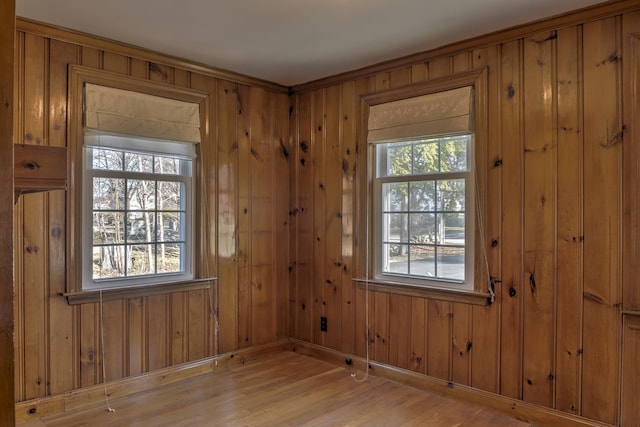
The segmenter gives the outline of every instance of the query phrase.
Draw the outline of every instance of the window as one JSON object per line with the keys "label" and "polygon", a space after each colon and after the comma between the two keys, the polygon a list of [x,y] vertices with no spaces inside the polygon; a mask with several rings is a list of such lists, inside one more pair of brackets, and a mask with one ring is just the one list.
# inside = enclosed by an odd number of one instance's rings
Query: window
{"label": "window", "polygon": [[83,183],[83,282],[85,288],[95,288],[118,287],[189,279],[193,278],[192,253],[192,225],[193,221],[192,194],[192,156],[189,152],[190,145],[177,142],[145,140],[141,138],[98,134],[89,130],[85,132],[85,173]]}
{"label": "window", "polygon": [[376,235],[377,261],[377,277],[420,284],[472,286],[473,220],[473,179],[471,155],[472,134],[465,134],[376,144],[375,205],[377,209],[378,227]]}
{"label": "window", "polygon": [[201,207],[208,202],[207,184],[196,179],[202,167],[196,155],[201,141],[208,140],[208,93],[170,86],[73,65],[69,71],[69,150],[70,174],[68,194],[69,241],[67,289],[65,295],[70,304],[92,303],[102,299],[113,299],[169,292],[175,289],[201,289],[210,286],[214,278],[208,276],[208,265],[205,258],[207,243],[205,239],[216,225],[203,219]]}
{"label": "window", "polygon": [[467,84],[452,83],[453,88],[444,80],[430,82],[417,93],[413,93],[409,87],[399,92],[394,90],[364,98],[368,104],[367,138],[369,145],[369,176],[371,180],[372,202],[370,255],[372,259],[370,275],[378,282],[392,287],[398,285],[437,289],[474,291],[474,254],[476,227],[476,196],[474,84],[480,74],[470,73],[459,78]]}

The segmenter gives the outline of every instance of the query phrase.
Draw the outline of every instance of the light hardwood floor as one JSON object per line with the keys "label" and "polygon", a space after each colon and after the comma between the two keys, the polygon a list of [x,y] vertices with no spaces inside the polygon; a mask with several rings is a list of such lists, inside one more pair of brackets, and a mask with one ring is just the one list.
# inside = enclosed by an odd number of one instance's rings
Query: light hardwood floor
{"label": "light hardwood floor", "polygon": [[[105,405],[23,423],[18,427],[128,426],[333,426],[530,426],[495,410],[406,386],[370,375],[366,381],[358,382],[351,377],[349,370],[320,360],[290,352],[281,352],[241,365],[236,365],[130,396],[111,400],[111,405],[117,412],[108,412]],[[361,379],[363,373],[358,373],[357,378]]]}

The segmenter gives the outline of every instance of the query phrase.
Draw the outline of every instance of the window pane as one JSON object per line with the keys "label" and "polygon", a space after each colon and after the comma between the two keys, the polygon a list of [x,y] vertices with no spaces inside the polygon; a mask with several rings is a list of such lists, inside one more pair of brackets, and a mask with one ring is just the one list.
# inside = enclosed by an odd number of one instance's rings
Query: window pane
{"label": "window pane", "polygon": [[431,244],[435,243],[436,234],[435,233],[435,214],[420,213],[412,214],[410,216],[410,232],[409,239],[412,244]]}
{"label": "window pane", "polygon": [[180,170],[181,160],[176,158],[155,156],[155,173],[159,174],[176,175],[180,174]]}
{"label": "window pane", "polygon": [[409,182],[410,194],[409,200],[410,204],[409,210],[413,211],[435,211],[435,181],[421,181],[417,182]]}
{"label": "window pane", "polygon": [[451,211],[456,212],[465,210],[465,179],[453,179],[451,180],[443,180],[437,181],[437,189],[438,211]]}
{"label": "window pane", "polygon": [[155,189],[156,191],[155,181],[145,180],[136,180],[132,179],[127,181],[127,185],[128,195],[127,193],[128,210],[155,210]]}
{"label": "window pane", "polygon": [[437,251],[437,261],[438,277],[446,279],[457,280],[465,280],[465,261],[464,248],[438,247]]}
{"label": "window pane", "polygon": [[408,245],[392,244],[383,244],[383,272],[389,273],[408,274],[409,270],[408,255]]}
{"label": "window pane", "polygon": [[158,181],[157,185],[158,187],[158,210],[181,210],[182,198],[181,196],[183,191],[184,184],[179,182],[172,182]]}
{"label": "window pane", "polygon": [[155,273],[155,256],[152,245],[130,245],[126,247],[129,255],[127,261],[127,276],[146,275]]}
{"label": "window pane", "polygon": [[408,198],[408,183],[386,183],[382,185],[383,199],[383,211],[407,211]]}
{"label": "window pane", "polygon": [[470,136],[462,136],[459,137],[447,139],[442,142],[440,146],[441,165],[442,171],[448,172],[451,171],[467,171],[467,147]]}
{"label": "window pane", "polygon": [[419,245],[412,245],[410,257],[411,261],[410,266],[410,274],[427,277],[436,277],[435,262],[435,250],[433,246]]}
{"label": "window pane", "polygon": [[93,217],[93,244],[118,243],[124,243],[124,214],[120,212],[94,212]]}
{"label": "window pane", "polygon": [[158,233],[157,237],[159,241],[183,241],[185,240],[181,233],[182,225],[182,219],[183,214],[176,212],[164,213],[158,215],[157,225]]}
{"label": "window pane", "polygon": [[438,241],[440,244],[455,245],[459,245],[464,246],[465,242],[465,214],[461,213],[438,214]]}
{"label": "window pane", "polygon": [[387,144],[387,166],[385,175],[389,176],[408,175],[412,174],[412,148],[410,144],[396,144]]}
{"label": "window pane", "polygon": [[125,171],[130,172],[153,173],[153,157],[152,155],[129,152],[125,152]]}
{"label": "window pane", "polygon": [[125,257],[125,250],[124,246],[118,245],[93,247],[92,262],[93,279],[117,278],[124,276],[125,269],[125,265],[124,261]]}
{"label": "window pane", "polygon": [[154,241],[154,234],[155,228],[154,219],[154,215],[149,213],[130,213],[127,217],[127,240],[130,242],[150,242]]}
{"label": "window pane", "polygon": [[406,243],[408,240],[408,214],[383,214],[383,240],[387,242],[401,242]]}
{"label": "window pane", "polygon": [[92,169],[101,170],[108,170],[121,171],[123,168],[123,152],[114,150],[95,148],[90,148]]}
{"label": "window pane", "polygon": [[181,261],[184,250],[184,244],[159,244],[158,263],[158,273],[165,273],[182,272],[183,270]]}
{"label": "window pane", "polygon": [[119,210],[124,208],[124,179],[110,178],[93,178],[93,210]]}
{"label": "window pane", "polygon": [[439,168],[438,159],[438,142],[429,142],[427,143],[416,143],[414,147],[413,160],[413,172],[414,174],[438,172]]}

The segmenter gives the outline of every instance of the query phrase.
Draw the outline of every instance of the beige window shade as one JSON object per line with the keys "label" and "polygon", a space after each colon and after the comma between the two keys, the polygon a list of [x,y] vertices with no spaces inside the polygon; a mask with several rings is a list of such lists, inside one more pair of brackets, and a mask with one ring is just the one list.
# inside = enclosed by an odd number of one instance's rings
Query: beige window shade
{"label": "beige window shade", "polygon": [[435,136],[456,133],[463,133],[472,131],[472,89],[469,85],[461,88],[414,97],[370,106],[368,126],[368,139],[369,143],[375,143],[404,138]]}
{"label": "beige window shade", "polygon": [[200,142],[200,127],[199,108],[198,104],[125,90],[91,84],[86,84],[85,91],[85,128],[121,134],[160,139],[196,143]]}

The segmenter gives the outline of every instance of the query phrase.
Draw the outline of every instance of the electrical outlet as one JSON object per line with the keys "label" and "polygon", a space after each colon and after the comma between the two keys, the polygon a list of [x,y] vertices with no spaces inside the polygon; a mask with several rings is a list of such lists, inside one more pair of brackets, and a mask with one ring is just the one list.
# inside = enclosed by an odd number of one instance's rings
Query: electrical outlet
{"label": "electrical outlet", "polygon": [[327,332],[327,317],[323,316],[321,316],[320,321],[320,330],[323,332]]}

